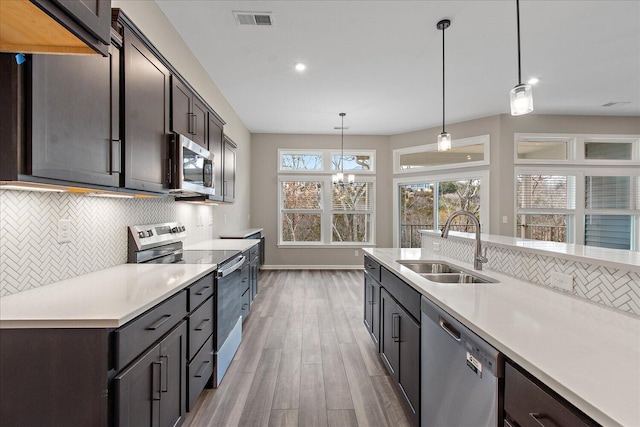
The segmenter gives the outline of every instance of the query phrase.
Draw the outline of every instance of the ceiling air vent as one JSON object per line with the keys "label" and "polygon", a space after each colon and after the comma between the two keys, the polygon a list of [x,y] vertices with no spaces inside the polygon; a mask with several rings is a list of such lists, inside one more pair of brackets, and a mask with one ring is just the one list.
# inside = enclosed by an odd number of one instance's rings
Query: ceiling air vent
{"label": "ceiling air vent", "polygon": [[233,13],[237,24],[241,26],[273,26],[273,16],[271,12],[242,12],[234,11]]}

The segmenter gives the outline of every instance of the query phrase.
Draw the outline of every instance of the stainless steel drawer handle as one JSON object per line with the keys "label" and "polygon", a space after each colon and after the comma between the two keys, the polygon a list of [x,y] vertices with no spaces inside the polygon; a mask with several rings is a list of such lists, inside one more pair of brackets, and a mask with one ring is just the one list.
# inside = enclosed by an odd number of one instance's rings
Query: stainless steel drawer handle
{"label": "stainless steel drawer handle", "polygon": [[459,342],[461,341],[461,337],[460,332],[453,328],[451,324],[450,324],[441,317],[439,317],[439,324],[442,329],[449,335],[454,339]]}
{"label": "stainless steel drawer handle", "polygon": [[145,328],[147,330],[156,330],[169,320],[172,316],[171,314],[168,314],[163,316],[153,324]]}
{"label": "stainless steel drawer handle", "polygon": [[209,319],[204,319],[195,329],[196,331],[200,331],[203,330],[205,324],[211,320]]}
{"label": "stainless steel drawer handle", "polygon": [[529,413],[529,416],[534,419],[539,426],[546,427],[540,420],[544,418],[545,418],[545,416],[540,414],[541,413]]}
{"label": "stainless steel drawer handle", "polygon": [[206,286],[205,286],[197,292],[194,294],[200,296],[204,294],[205,290],[209,289],[211,287],[208,285]]}
{"label": "stainless steel drawer handle", "polygon": [[[157,401],[161,400],[161,387],[162,363],[160,362],[152,362],[152,387],[153,393],[152,400]],[[156,378],[160,377],[158,381],[156,383]]]}
{"label": "stainless steel drawer handle", "polygon": [[199,370],[195,373],[194,377],[199,378],[203,376],[207,368],[207,365],[211,362],[209,361],[208,360],[203,362]]}
{"label": "stainless steel drawer handle", "polygon": [[[169,356],[167,355],[164,355],[160,356],[161,360],[162,358],[160,367],[161,369],[161,392],[165,392],[165,394],[168,390],[169,374],[168,366],[169,368]],[[164,375],[162,375],[162,374],[164,370]]]}

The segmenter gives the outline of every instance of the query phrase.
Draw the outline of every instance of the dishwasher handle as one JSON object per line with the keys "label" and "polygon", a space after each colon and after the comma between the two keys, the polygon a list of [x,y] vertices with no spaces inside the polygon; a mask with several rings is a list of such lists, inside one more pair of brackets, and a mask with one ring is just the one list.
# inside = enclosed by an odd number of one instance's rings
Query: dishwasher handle
{"label": "dishwasher handle", "polygon": [[239,268],[243,266],[246,260],[246,256],[242,256],[238,258],[237,257],[237,262],[230,266],[218,271],[217,276],[218,278],[222,278],[227,276],[235,271]]}
{"label": "dishwasher handle", "polygon": [[440,316],[439,317],[439,324],[442,329],[455,340],[458,342],[462,341],[461,340],[461,335],[459,331],[455,329],[452,325]]}

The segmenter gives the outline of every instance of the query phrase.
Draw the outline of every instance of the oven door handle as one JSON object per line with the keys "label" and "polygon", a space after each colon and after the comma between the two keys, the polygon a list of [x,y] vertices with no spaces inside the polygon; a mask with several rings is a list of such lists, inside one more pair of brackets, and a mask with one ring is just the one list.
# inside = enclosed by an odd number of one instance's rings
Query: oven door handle
{"label": "oven door handle", "polygon": [[225,277],[232,273],[245,264],[246,258],[245,256],[240,256],[242,257],[239,257],[237,262],[223,270],[219,270],[216,277],[220,278]]}

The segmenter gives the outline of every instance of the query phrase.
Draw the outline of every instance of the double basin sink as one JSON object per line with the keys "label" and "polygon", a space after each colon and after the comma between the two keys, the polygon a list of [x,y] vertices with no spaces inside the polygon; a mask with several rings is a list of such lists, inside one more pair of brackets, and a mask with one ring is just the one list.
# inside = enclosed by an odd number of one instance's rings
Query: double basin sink
{"label": "double basin sink", "polygon": [[458,284],[489,283],[495,283],[498,281],[462,268],[445,262],[428,260],[398,260],[397,262],[428,280],[439,283]]}

